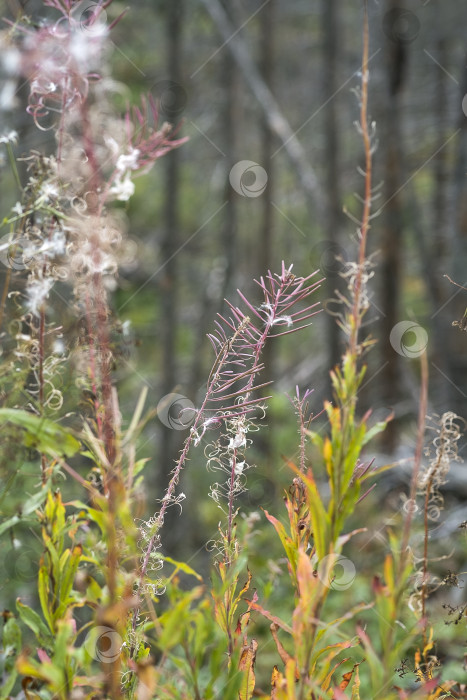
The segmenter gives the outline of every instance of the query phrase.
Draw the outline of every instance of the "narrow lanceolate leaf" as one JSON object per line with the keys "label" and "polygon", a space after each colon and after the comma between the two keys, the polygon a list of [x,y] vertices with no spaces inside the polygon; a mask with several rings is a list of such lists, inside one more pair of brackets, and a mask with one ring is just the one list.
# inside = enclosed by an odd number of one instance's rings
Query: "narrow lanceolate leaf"
{"label": "narrow lanceolate leaf", "polygon": [[359,668],[357,664],[355,671],[355,677],[354,682],[352,688],[352,693],[351,700],[360,700],[360,696],[359,689],[360,687]]}
{"label": "narrow lanceolate leaf", "polygon": [[33,447],[40,451],[53,457],[64,455],[68,457],[72,456],[80,449],[80,442],[63,428],[52,421],[41,417],[27,411],[19,409],[5,409],[0,409],[0,423],[5,422],[11,423],[25,430],[25,445],[29,447]]}
{"label": "narrow lanceolate leaf", "polygon": [[44,564],[42,559],[41,561],[38,579],[38,590],[41,607],[44,617],[46,620],[52,633],[55,633],[54,622],[52,616],[49,610],[49,583],[47,567]]}
{"label": "narrow lanceolate leaf", "polygon": [[255,686],[255,678],[254,667],[258,645],[256,640],[252,639],[251,643],[243,648],[239,662],[239,670],[243,671],[244,675],[239,692],[239,700],[250,700],[253,694]]}
{"label": "narrow lanceolate leaf", "polygon": [[21,619],[34,633],[39,643],[43,646],[51,646],[53,642],[53,638],[44,622],[38,614],[38,613],[28,606],[22,603],[19,597],[16,602],[16,607]]}
{"label": "narrow lanceolate leaf", "polygon": [[330,686],[332,678],[333,675],[338,667],[350,659],[348,658],[344,658],[335,664],[329,672],[326,677],[322,684],[321,689],[324,690],[328,690]]}
{"label": "narrow lanceolate leaf", "polygon": [[294,542],[287,534],[284,525],[280,521],[263,509],[263,511],[269,521],[274,527],[281,541],[295,576],[297,563],[297,551]]}
{"label": "narrow lanceolate leaf", "polygon": [[257,611],[272,623],[286,632],[292,635],[292,628],[286,623],[278,617],[274,615],[260,605],[254,601],[250,601],[247,599],[245,599],[251,609]]}
{"label": "narrow lanceolate leaf", "polygon": [[82,552],[82,546],[80,544],[74,546],[72,550],[65,550],[70,553],[61,563],[59,590],[59,598],[60,604],[57,611],[56,617],[59,618],[64,614],[71,601],[70,596],[72,592],[73,583],[81,560]]}
{"label": "narrow lanceolate leaf", "polygon": [[22,507],[21,512],[12,516],[0,524],[0,536],[4,532],[18,524],[19,522],[23,522],[27,517],[33,513],[42,505],[46,498],[47,494],[47,490],[45,487],[37,492],[26,501]]}

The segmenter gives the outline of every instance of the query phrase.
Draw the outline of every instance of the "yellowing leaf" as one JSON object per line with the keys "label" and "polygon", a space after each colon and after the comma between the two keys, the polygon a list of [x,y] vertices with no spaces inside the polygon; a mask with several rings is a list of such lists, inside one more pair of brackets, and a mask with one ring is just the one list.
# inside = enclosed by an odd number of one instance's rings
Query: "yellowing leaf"
{"label": "yellowing leaf", "polygon": [[323,450],[323,456],[326,463],[330,462],[332,458],[332,445],[330,440],[327,436],[324,441]]}
{"label": "yellowing leaf", "polygon": [[255,680],[254,667],[258,645],[256,640],[252,639],[251,643],[243,647],[239,662],[239,670],[244,671],[244,674],[239,692],[239,700],[248,700],[252,697],[255,686]]}
{"label": "yellowing leaf", "polygon": [[387,554],[384,564],[384,576],[386,584],[391,592],[394,592],[394,563],[391,554]]}
{"label": "yellowing leaf", "polygon": [[292,628],[286,623],[279,618],[268,611],[254,601],[250,601],[246,599],[245,600],[249,605],[250,608],[257,611],[267,619],[288,633],[292,635]]}
{"label": "yellowing leaf", "polygon": [[360,696],[359,691],[360,686],[359,669],[357,664],[355,671],[355,676],[354,683],[352,687],[352,693],[351,700],[360,700]]}

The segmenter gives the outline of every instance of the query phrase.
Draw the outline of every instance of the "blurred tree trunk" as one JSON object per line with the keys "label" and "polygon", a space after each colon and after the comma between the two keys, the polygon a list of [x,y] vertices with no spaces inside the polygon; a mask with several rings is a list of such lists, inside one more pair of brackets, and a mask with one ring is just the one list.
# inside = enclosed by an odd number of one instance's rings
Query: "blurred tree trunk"
{"label": "blurred tree trunk", "polygon": [[[338,156],[339,147],[337,111],[337,102],[334,96],[338,89],[337,76],[339,37],[339,31],[337,11],[337,0],[322,0],[323,43],[323,100],[325,107],[323,111],[324,117],[325,161],[325,184],[326,200],[325,223],[325,245],[322,249],[326,260],[331,260],[336,254],[339,249],[339,232],[341,224],[341,217],[342,205],[340,187],[340,178]],[[339,361],[339,329],[336,323],[336,317],[327,314],[327,356],[329,365],[327,369],[332,369]],[[337,271],[339,266],[336,260],[336,265],[332,262],[323,273],[327,277],[326,284],[326,299],[335,298],[335,289],[342,286]]]}
{"label": "blurred tree trunk", "polygon": [[[258,275],[265,275],[270,268],[279,269],[280,261],[274,258],[273,254],[274,236],[274,209],[272,204],[274,197],[274,164],[273,155],[274,135],[267,120],[263,114],[261,118],[261,128],[262,148],[260,165],[266,170],[268,178],[266,190],[260,198],[262,206],[262,217],[258,251]],[[260,43],[260,72],[265,84],[273,95],[275,48],[275,0],[270,0],[261,12]],[[274,359],[274,344],[266,343],[263,352],[262,360],[264,367],[261,378],[261,382],[271,381],[274,377],[273,365]],[[271,462],[273,450],[273,442],[268,432],[264,431],[257,444],[267,462]],[[269,387],[264,387],[263,396],[269,395]],[[270,423],[270,430],[275,427]]]}
{"label": "blurred tree trunk", "polygon": [[[403,175],[401,165],[401,143],[402,137],[400,96],[406,74],[408,45],[398,35],[396,30],[385,41],[386,101],[383,145],[384,173],[384,183],[383,198],[384,203],[383,215],[381,279],[382,333],[382,368],[381,375],[382,397],[385,407],[393,409],[400,397],[399,368],[399,357],[391,345],[390,340],[391,330],[400,319],[398,315],[402,281],[402,270],[403,222],[400,190],[403,184]],[[383,434],[384,447],[389,453],[395,449],[398,426],[395,421],[391,421]],[[385,12],[396,14],[399,8],[399,0],[386,0]]]}
{"label": "blurred tree trunk", "polygon": [[[222,82],[224,93],[223,127],[222,131],[224,148],[226,157],[225,164],[225,177],[224,200],[227,204],[223,211],[224,219],[222,238],[222,253],[225,263],[225,273],[220,302],[220,312],[224,306],[224,298],[232,299],[235,288],[235,273],[238,268],[238,195],[231,186],[229,178],[230,171],[239,158],[238,153],[239,127],[242,111],[241,76],[235,61],[229,52],[225,52],[223,59]],[[222,4],[233,26],[237,27],[241,24],[239,20],[236,0],[223,0]]]}
{"label": "blurred tree trunk", "polygon": [[[263,207],[260,237],[260,244],[258,250],[259,257],[258,262],[259,274],[263,276],[272,265],[274,212],[272,202],[274,195],[274,175],[272,154],[273,150],[274,137],[268,121],[263,114],[261,121],[262,145],[262,155],[261,164],[268,176],[267,188],[261,199]],[[273,94],[275,43],[274,30],[275,0],[270,0],[261,12],[260,59],[260,71],[265,84]],[[274,266],[278,265],[280,261],[274,260]]]}
{"label": "blurred tree trunk", "polygon": [[[177,390],[176,342],[178,322],[178,260],[176,252],[180,245],[179,221],[180,170],[179,165],[180,151],[175,149],[166,156],[166,170],[164,199],[165,203],[165,229],[161,247],[161,258],[164,265],[160,284],[161,292],[162,368],[161,397]],[[178,85],[182,84],[182,22],[183,0],[167,0],[166,9],[167,33],[167,78]],[[161,434],[159,483],[157,484],[159,493],[163,494],[168,482],[168,476],[173,468],[181,437],[179,431],[164,428]],[[170,545],[167,538],[171,539],[172,528],[169,523],[173,518],[172,511],[176,515],[174,508],[167,511],[165,544]]]}

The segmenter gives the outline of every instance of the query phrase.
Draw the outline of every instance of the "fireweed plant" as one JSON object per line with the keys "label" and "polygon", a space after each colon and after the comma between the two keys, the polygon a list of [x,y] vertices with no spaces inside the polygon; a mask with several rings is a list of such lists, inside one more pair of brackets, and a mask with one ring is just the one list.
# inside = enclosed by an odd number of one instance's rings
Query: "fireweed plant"
{"label": "fireweed plant", "polygon": [[[374,341],[361,337],[362,322],[370,304],[369,282],[374,272],[365,251],[372,217],[374,128],[368,121],[368,24],[365,10],[359,129],[365,153],[363,212],[357,228],[358,258],[346,267],[347,294],[340,294],[338,322],[347,339],[341,363],[332,371],[333,401],[324,403],[325,431],[312,430],[311,391],[297,391],[292,401],[298,422],[298,459],[285,457],[292,474],[282,519],[265,510],[261,523],[279,536],[288,571],[275,566],[287,596],[278,610],[269,610],[267,596],[255,589],[247,558],[260,520],[258,514],[241,517],[238,498],[247,488],[251,439],[267,411],[261,359],[266,342],[304,329],[318,310],[310,298],[321,284],[315,273],[301,278],[285,263],[278,273],[268,272],[256,282],[260,298],[248,300],[240,291],[239,307],[230,302],[209,336],[215,355],[206,390],[156,513],[147,519],[141,499],[144,459],[136,459],[137,440],[152,411],[144,415],[147,391],[142,392],[128,426],[123,428],[113,374],[115,320],[109,303],[119,268],[135,255],[113,201],[127,201],[134,193],[134,178],[148,171],[160,157],[184,142],[168,125],[157,126],[157,104],[149,97],[120,117],[111,106],[107,54],[112,23],[104,22],[111,1],[91,5],[67,0],[43,0],[51,15],[38,26],[22,14],[0,34],[1,52],[12,76],[29,84],[28,112],[37,128],[55,134],[55,152],[23,154],[15,161],[18,134],[9,128],[0,137],[18,192],[18,201],[4,220],[0,254],[6,265],[0,303],[2,358],[0,369],[1,422],[7,479],[0,505],[17,477],[10,467],[23,458],[38,480],[34,493],[0,523],[0,537],[9,538],[14,552],[22,526],[31,527],[37,542],[37,607],[17,599],[15,610],[3,610],[0,698],[90,698],[248,700],[254,696],[279,700],[363,699],[384,700],[465,697],[465,685],[445,677],[436,649],[433,593],[461,586],[460,572],[431,568],[429,522],[440,517],[443,501],[440,492],[452,461],[456,461],[464,422],[450,411],[438,419],[427,463],[423,463],[427,384],[427,357],[421,356],[422,385],[418,437],[412,481],[381,562],[381,572],[373,575],[366,598],[350,607],[342,595],[359,572],[343,553],[348,542],[366,529],[350,529],[358,505],[377,487],[376,477],[385,469],[364,458],[362,451],[386,423],[370,424],[370,413],[358,418],[358,395],[366,370],[361,360]],[[212,542],[213,564],[209,582],[187,564],[161,554],[166,509],[181,506],[186,496],[177,489],[182,470],[188,468],[190,452],[203,449],[207,467],[215,476],[209,493],[222,513],[218,537]],[[77,333],[55,323],[54,304],[67,286],[72,290],[63,300],[77,320]],[[464,640],[466,606],[443,603],[447,625],[457,626]],[[68,412],[65,389],[71,377],[81,392],[83,410]],[[71,483],[83,496],[65,503],[60,487]],[[419,512],[423,532],[421,549],[410,537]],[[266,620],[271,625],[267,637],[259,630]],[[179,585],[181,573],[195,584]]]}

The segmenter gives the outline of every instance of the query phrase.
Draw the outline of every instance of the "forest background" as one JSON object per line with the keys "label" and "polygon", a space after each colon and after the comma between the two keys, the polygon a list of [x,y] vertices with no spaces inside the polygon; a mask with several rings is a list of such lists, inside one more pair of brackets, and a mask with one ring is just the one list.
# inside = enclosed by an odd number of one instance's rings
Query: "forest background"
{"label": "forest background", "polygon": [[[320,293],[324,311],[297,340],[281,339],[267,349],[265,381],[274,380],[268,415],[253,444],[255,468],[242,502],[248,512],[278,504],[291,477],[278,455],[296,456],[296,430],[287,395],[310,388],[315,413],[331,395],[329,369],[338,362],[342,340],[336,321],[336,290],[342,290],[342,262],[355,257],[355,223],[361,206],[354,193],[361,190],[362,146],[353,124],[358,117],[358,102],[353,92],[360,80],[362,9],[359,2],[269,0],[265,2],[154,0],[133,3],[124,19],[113,28],[108,61],[112,68],[116,104],[122,107],[148,91],[160,105],[160,120],[177,124],[177,135],[190,139],[137,181],[136,194],[119,208],[133,241],[132,255],[123,263],[112,303],[121,325],[114,331],[115,373],[123,416],[129,418],[142,385],[146,385],[157,413],[146,427],[137,452],[152,459],[146,474],[146,502],[150,507],[162,493],[190,423],[190,406],[199,406],[213,354],[206,338],[217,312],[223,313],[225,297],[235,301],[237,287],[254,296],[253,278],[293,262],[296,274],[305,276],[317,268],[326,279]],[[367,358],[369,368],[360,394],[361,410],[372,406],[374,423],[395,414],[380,442],[376,463],[401,459],[401,465],[381,478],[377,493],[362,504],[369,529],[376,511],[400,507],[400,489],[409,479],[403,460],[414,453],[419,389],[418,357],[427,348],[430,374],[429,413],[436,416],[450,409],[464,416],[467,387],[465,336],[459,329],[466,305],[465,293],[444,276],[467,286],[467,54],[465,42],[467,7],[453,0],[370,1],[370,113],[379,143],[374,155],[374,183],[380,184],[369,241],[375,273],[365,328],[378,342]],[[163,549],[180,560],[190,554],[190,564],[203,571],[207,545],[216,530],[220,512],[207,496],[212,479],[201,452],[192,455],[179,488],[193,495],[181,514],[176,507],[168,513]],[[5,65],[0,103],[2,125],[18,130],[17,156],[32,150],[53,151],[46,132],[39,135],[26,111],[27,91],[16,85],[14,98]],[[30,602],[36,573],[31,553],[38,547],[25,533],[21,550],[12,563],[9,542],[3,542],[2,596],[11,608],[17,595]],[[460,466],[454,465],[445,492],[449,514],[434,536],[442,540],[457,524],[467,490]],[[10,515],[35,481],[23,461],[5,507]],[[6,167],[0,171],[3,210],[15,205],[15,182]],[[54,314],[67,324],[67,289],[58,287]],[[78,388],[64,384],[65,408],[72,412],[80,400]],[[126,8],[117,0],[109,11],[109,22]],[[40,23],[34,2],[27,2],[27,11]],[[16,3],[5,2],[2,14],[8,17]],[[2,455],[10,470],[14,453]],[[8,268],[1,266],[0,284]]]}

